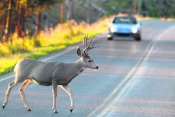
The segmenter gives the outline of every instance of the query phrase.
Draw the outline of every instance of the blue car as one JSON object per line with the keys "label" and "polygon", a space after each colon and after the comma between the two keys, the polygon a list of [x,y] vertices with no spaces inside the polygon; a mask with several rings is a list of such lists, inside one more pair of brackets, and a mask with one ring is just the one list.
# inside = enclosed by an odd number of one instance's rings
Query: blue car
{"label": "blue car", "polygon": [[109,24],[108,29],[107,39],[110,40],[114,39],[115,38],[129,37],[130,39],[130,37],[136,39],[134,40],[140,41],[141,39],[141,23],[138,23],[136,19],[137,18],[135,18],[131,16],[117,16],[119,17],[115,17],[112,22],[112,23]]}

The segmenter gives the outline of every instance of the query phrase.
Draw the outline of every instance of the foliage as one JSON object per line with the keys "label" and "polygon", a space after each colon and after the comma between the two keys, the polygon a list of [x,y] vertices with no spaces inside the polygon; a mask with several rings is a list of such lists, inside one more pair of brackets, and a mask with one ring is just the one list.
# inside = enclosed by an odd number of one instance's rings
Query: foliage
{"label": "foliage", "polygon": [[17,61],[24,58],[29,58],[36,59],[42,56],[44,56],[50,53],[50,52],[57,51],[66,47],[72,44],[78,43],[79,42],[83,40],[84,34],[88,34],[88,37],[91,37],[102,32],[106,31],[107,23],[111,18],[103,18],[96,22],[90,25],[89,25],[84,22],[82,22],[79,24],[72,20],[67,22],[62,25],[57,25],[54,29],[50,29],[45,32],[43,32],[38,36],[31,37],[29,36],[22,39],[18,39],[15,34],[11,37],[12,39],[8,43],[4,44],[0,44],[0,75],[7,73],[12,71]]}
{"label": "foliage", "polygon": [[[139,6],[140,1],[142,1],[141,8],[141,14],[146,14],[147,16],[156,17],[175,17],[175,0],[136,0],[136,9],[138,12]],[[108,13],[108,15],[117,14],[119,12],[124,11],[128,12],[132,14],[133,13],[134,1],[135,0],[106,0],[106,2],[104,3],[98,4],[102,7],[107,9]]]}

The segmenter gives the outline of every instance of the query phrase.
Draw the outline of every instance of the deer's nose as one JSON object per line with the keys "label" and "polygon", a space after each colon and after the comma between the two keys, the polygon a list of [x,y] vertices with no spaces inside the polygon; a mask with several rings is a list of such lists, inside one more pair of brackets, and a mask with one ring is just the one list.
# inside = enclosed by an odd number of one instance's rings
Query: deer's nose
{"label": "deer's nose", "polygon": [[98,69],[99,67],[97,65],[95,69]]}

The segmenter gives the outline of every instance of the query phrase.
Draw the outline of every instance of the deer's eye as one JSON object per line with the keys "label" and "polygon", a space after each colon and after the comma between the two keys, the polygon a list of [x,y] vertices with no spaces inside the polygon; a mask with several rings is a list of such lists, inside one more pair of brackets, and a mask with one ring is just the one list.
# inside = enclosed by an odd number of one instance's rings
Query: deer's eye
{"label": "deer's eye", "polygon": [[88,62],[93,62],[90,60],[88,60]]}

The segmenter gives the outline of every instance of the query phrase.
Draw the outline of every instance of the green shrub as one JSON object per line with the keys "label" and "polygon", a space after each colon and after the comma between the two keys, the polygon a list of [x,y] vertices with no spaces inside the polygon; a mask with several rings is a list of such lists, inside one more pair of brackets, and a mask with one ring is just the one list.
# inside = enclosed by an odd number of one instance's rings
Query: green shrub
{"label": "green shrub", "polygon": [[18,52],[22,53],[27,51],[21,46],[23,45],[17,44],[15,45],[9,45],[8,49],[9,48],[11,52],[11,54],[20,53]]}
{"label": "green shrub", "polygon": [[41,47],[41,45],[40,40],[36,39],[34,39],[34,47]]}

